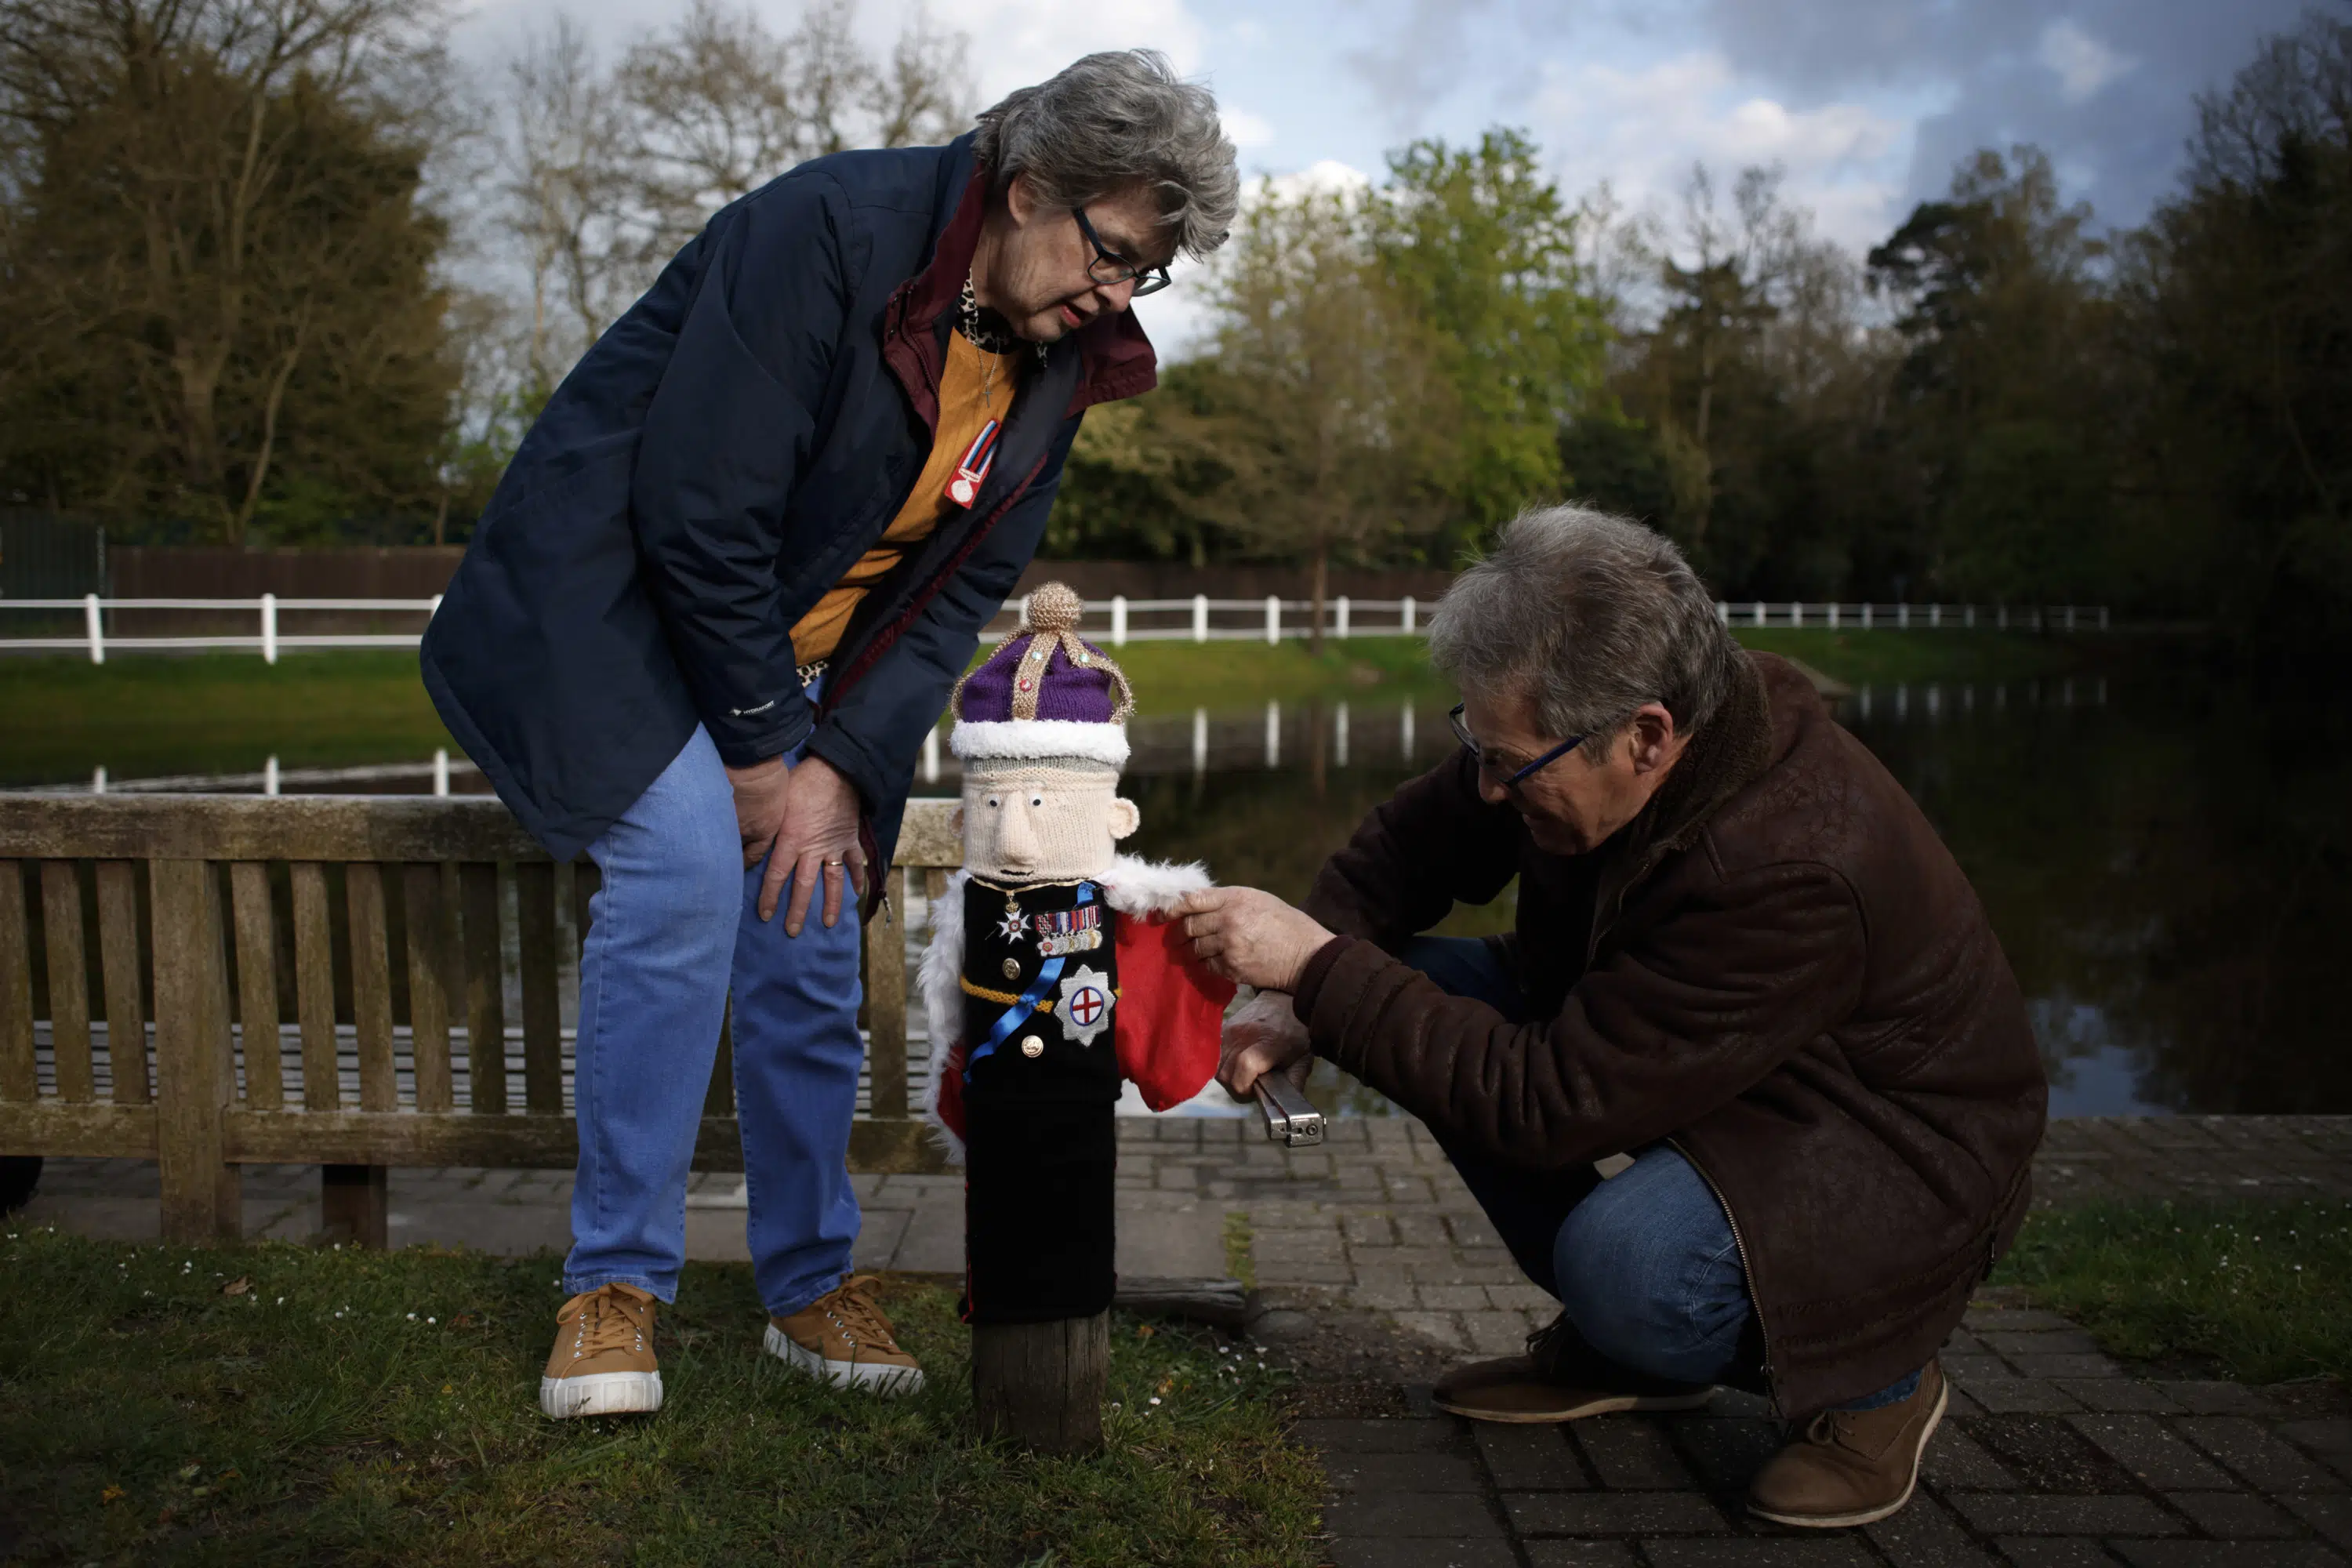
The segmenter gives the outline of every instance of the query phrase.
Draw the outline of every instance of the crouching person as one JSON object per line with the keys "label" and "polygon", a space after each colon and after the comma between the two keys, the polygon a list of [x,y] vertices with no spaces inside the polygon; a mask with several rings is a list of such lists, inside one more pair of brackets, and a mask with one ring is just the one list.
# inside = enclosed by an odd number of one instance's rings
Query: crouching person
{"label": "crouching person", "polygon": [[[1698,1405],[1718,1384],[1767,1392],[1789,1425],[1789,1442],[1751,1482],[1751,1510],[1789,1526],[1842,1527],[1885,1518],[1906,1503],[1948,1394],[1935,1355],[2023,1217],[2047,1085],[2015,981],[1970,885],[1912,800],[1787,662],[1738,649],[1674,545],[1644,528],[1572,507],[1523,514],[1448,594],[1431,624],[1432,658],[1460,687],[1456,752],[1375,811],[1322,871],[1303,911],[1250,889],[1195,894],[1186,921],[1199,956],[1265,994],[1228,1023],[1223,1080],[1239,1095],[1268,1070],[1303,1076],[1311,1054],[1325,1057],[1425,1121],[1527,1275],[1562,1305],[1522,1355],[1455,1368],[1435,1390],[1441,1406],[1471,1418],[1523,1423]],[[1515,933],[1486,940],[1427,937],[1455,903],[1487,904],[1517,879]],[[1633,1163],[1604,1181],[1593,1163],[1622,1152]]]}

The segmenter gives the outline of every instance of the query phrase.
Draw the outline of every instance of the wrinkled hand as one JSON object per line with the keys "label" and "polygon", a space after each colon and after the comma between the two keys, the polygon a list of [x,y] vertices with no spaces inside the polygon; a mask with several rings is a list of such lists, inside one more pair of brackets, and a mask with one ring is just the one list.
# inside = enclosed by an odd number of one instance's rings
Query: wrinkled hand
{"label": "wrinkled hand", "polygon": [[822,758],[806,757],[790,769],[779,758],[747,769],[729,769],[747,867],[767,860],[756,908],[762,921],[772,919],[787,879],[793,887],[785,913],[786,935],[799,936],[817,887],[823,886],[822,921],[829,929],[838,921],[845,887],[862,895],[866,875],[865,858],[858,843],[858,799],[855,787]]}
{"label": "wrinkled hand", "polygon": [[1223,1024],[1218,1080],[1235,1100],[1246,1100],[1253,1095],[1258,1078],[1269,1073],[1284,1072],[1301,1089],[1313,1064],[1307,1027],[1297,1019],[1289,994],[1265,990],[1238,1009]]}
{"label": "wrinkled hand", "polygon": [[1225,977],[1264,990],[1294,992],[1307,960],[1333,936],[1315,920],[1272,895],[1253,888],[1213,888],[1188,895],[1177,908],[1195,957]]}

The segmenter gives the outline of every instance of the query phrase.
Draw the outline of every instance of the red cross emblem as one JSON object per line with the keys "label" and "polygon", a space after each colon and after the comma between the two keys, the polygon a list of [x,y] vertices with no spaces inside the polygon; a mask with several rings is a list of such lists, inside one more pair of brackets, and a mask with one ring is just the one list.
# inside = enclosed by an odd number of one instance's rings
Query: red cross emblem
{"label": "red cross emblem", "polygon": [[1076,992],[1069,1004],[1071,1016],[1081,1027],[1093,1025],[1104,1011],[1104,999],[1100,991],[1090,985]]}

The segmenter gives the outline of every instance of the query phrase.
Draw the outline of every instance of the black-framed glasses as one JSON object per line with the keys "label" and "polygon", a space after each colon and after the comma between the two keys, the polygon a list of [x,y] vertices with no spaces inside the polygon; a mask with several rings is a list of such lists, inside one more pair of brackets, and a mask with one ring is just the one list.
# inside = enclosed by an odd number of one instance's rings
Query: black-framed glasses
{"label": "black-framed glasses", "polygon": [[[1587,737],[1579,735],[1564,742],[1505,778],[1497,779],[1499,787],[1509,791],[1538,772],[1574,749]],[[1465,703],[1457,703],[1449,710],[1448,719],[1454,733],[1461,744],[1471,753],[1484,777],[1496,777],[1495,770],[1490,767],[1476,741],[1467,729],[1465,720]]]}
{"label": "black-framed glasses", "polygon": [[1073,214],[1082,233],[1096,253],[1096,259],[1088,265],[1088,277],[1100,285],[1111,286],[1130,280],[1134,281],[1133,298],[1147,295],[1168,287],[1171,280],[1166,267],[1140,267],[1105,247],[1081,206],[1072,208]]}

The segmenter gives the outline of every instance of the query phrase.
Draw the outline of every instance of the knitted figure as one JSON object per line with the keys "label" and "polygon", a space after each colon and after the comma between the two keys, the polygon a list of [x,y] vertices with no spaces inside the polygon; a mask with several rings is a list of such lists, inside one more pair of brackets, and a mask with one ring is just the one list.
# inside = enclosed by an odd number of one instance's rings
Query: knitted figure
{"label": "knitted figure", "polygon": [[1199,1093],[1217,1067],[1222,1016],[1234,987],[1194,963],[1169,914],[1185,893],[1211,885],[1199,866],[1153,864],[1118,855],[1115,845],[1139,826],[1139,808],[1116,794],[1133,697],[1118,666],[1074,633],[1082,601],[1055,583],[1031,594],[1024,626],[956,688],[950,747],[965,766],[960,816],[966,862],[932,910],[933,935],[919,972],[933,1047],[925,1112],[967,1173],[967,1266],[964,1320],[978,1325],[1086,1318],[1108,1310],[1114,1289],[1114,1109],[1122,1078],[1135,1082],[1148,1107],[1164,1110]]}

